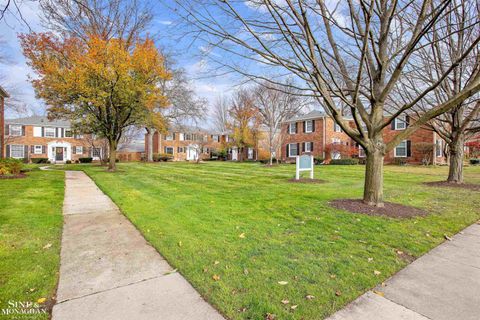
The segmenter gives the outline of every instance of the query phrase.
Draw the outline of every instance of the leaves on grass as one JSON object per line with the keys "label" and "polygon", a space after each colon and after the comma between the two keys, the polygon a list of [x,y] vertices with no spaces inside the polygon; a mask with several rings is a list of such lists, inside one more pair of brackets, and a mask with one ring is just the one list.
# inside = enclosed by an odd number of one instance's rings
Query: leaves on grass
{"label": "leaves on grass", "polygon": [[245,238],[245,233],[241,233],[239,236],[239,238]]}
{"label": "leaves on grass", "polygon": [[380,276],[381,272],[377,270],[374,270],[374,275],[378,276],[379,274]]}
{"label": "leaves on grass", "polygon": [[282,301],[281,299],[281,303],[285,305],[290,303],[291,302],[287,299],[283,299]]}
{"label": "leaves on grass", "polygon": [[203,268],[203,272],[205,273],[208,272],[208,268]]}
{"label": "leaves on grass", "polygon": [[290,309],[294,310],[299,306],[297,305],[292,305],[290,308]]}
{"label": "leaves on grass", "polygon": [[183,243],[182,245],[182,241],[179,241],[178,244],[179,247],[182,247]]}
{"label": "leaves on grass", "polygon": [[370,257],[368,258],[368,262],[372,262],[374,259]]}
{"label": "leaves on grass", "polygon": [[276,319],[276,315],[274,314],[267,313],[265,316],[265,320],[274,320]]}
{"label": "leaves on grass", "polygon": [[245,268],[243,271],[244,275],[248,275],[249,273],[248,269]]}
{"label": "leaves on grass", "polygon": [[444,234],[444,238],[449,241],[453,241],[451,240],[453,239],[446,234]]}
{"label": "leaves on grass", "polygon": [[46,298],[42,297],[43,298],[39,298],[37,301],[37,303],[42,304],[46,301]]}
{"label": "leaves on grass", "polygon": [[338,289],[335,293],[336,296],[341,296],[342,294],[343,293],[339,290]]}
{"label": "leaves on grass", "polygon": [[165,272],[164,275],[172,274],[177,272],[177,271],[176,267],[175,269]]}
{"label": "leaves on grass", "polygon": [[47,243],[44,247],[43,245],[43,249],[47,249],[51,247],[53,245],[51,243]]}
{"label": "leaves on grass", "polygon": [[35,288],[30,288],[29,291],[32,292],[36,290]]}
{"label": "leaves on grass", "polygon": [[214,265],[216,265],[220,263],[219,261],[214,261]]}
{"label": "leaves on grass", "polygon": [[215,274],[212,276],[212,278],[215,282],[216,281],[220,280],[220,276]]}
{"label": "leaves on grass", "polygon": [[311,295],[307,295],[304,297],[308,300],[312,300],[316,297],[312,295]]}
{"label": "leaves on grass", "polygon": [[289,283],[286,281],[279,281],[278,284],[282,285],[286,285]]}
{"label": "leaves on grass", "polygon": [[334,274],[330,274],[330,278],[332,279],[335,279],[336,277],[336,275]]}
{"label": "leaves on grass", "polygon": [[373,294],[374,293],[382,297],[386,296],[385,295],[384,292],[379,291],[375,290],[373,290]]}

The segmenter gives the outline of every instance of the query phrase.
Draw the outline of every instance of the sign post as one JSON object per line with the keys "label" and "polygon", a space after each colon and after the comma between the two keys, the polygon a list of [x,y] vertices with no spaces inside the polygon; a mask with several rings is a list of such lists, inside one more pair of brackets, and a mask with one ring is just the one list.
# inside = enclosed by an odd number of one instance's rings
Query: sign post
{"label": "sign post", "polygon": [[314,173],[313,169],[314,165],[314,160],[312,155],[303,155],[299,156],[296,156],[296,175],[295,179],[298,180],[300,179],[300,172],[303,171],[310,171],[310,179],[314,179]]}

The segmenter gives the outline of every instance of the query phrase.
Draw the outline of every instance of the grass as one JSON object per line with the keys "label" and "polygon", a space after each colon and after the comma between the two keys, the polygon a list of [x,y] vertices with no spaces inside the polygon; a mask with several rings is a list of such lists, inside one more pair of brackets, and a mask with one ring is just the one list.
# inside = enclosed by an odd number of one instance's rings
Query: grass
{"label": "grass", "polygon": [[[51,299],[55,291],[58,277],[60,244],[62,225],[62,210],[64,183],[64,174],[60,172],[48,172],[36,170],[27,173],[27,178],[0,180],[0,310],[8,307],[8,301],[36,302],[41,298]],[[28,315],[27,319],[48,319],[48,315],[44,314]],[[0,313],[2,319],[10,318]],[[17,318],[26,318],[17,314]]]}
{"label": "grass", "polygon": [[[397,254],[398,249],[415,258],[422,255],[443,241],[445,234],[452,235],[480,218],[478,193],[466,190],[425,187],[421,182],[443,180],[447,172],[445,167],[428,168],[386,166],[385,171],[385,200],[423,208],[430,212],[429,216],[403,220],[353,214],[331,208],[327,201],[338,198],[361,198],[364,174],[362,166],[328,166],[316,167],[315,178],[327,180],[326,184],[293,184],[285,181],[294,175],[294,166],[288,165],[270,168],[257,164],[245,164],[213,162],[204,164],[174,163],[146,164],[119,164],[119,173],[106,173],[103,167],[81,166],[117,204],[154,247],[197,288],[203,297],[230,319],[263,319],[267,313],[275,314],[277,319],[323,319],[405,266],[409,262]],[[466,169],[467,182],[480,183],[480,167]],[[306,300],[307,294],[316,298]],[[281,300],[290,300],[284,305]]]}

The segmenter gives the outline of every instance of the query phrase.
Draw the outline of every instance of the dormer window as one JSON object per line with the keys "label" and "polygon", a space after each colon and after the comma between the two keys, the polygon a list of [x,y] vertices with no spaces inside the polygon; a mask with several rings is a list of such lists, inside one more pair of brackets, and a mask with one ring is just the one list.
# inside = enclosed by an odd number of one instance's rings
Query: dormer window
{"label": "dormer window", "polygon": [[297,125],[294,121],[294,123],[290,123],[289,126],[289,134],[293,134],[297,133]]}

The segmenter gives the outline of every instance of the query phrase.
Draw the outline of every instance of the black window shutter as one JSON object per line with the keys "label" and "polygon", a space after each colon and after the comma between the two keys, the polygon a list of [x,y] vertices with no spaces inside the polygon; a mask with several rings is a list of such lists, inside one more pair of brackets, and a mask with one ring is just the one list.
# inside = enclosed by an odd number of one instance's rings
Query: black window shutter
{"label": "black window shutter", "polygon": [[300,155],[300,151],[299,153],[300,148],[300,144],[298,142],[297,145],[297,154],[295,155]]}
{"label": "black window shutter", "polygon": [[26,145],[24,147],[24,158],[28,158],[29,151],[29,147],[30,146]]}
{"label": "black window shutter", "polygon": [[9,158],[10,156],[10,145],[6,145],[6,157]]}
{"label": "black window shutter", "polygon": [[410,118],[407,114],[405,118],[406,126],[407,127],[408,127],[410,123]]}
{"label": "black window shutter", "polygon": [[22,136],[25,136],[25,126],[22,126]]}
{"label": "black window shutter", "polygon": [[301,152],[305,152],[306,148],[305,146],[306,144],[304,141],[302,144],[302,149],[298,151],[300,151],[299,154],[301,154]]}
{"label": "black window shutter", "polygon": [[303,133],[307,132],[306,131],[306,129],[307,125],[305,120],[303,123]]}
{"label": "black window shutter", "polygon": [[395,123],[396,119],[393,119],[392,123],[391,121],[391,130],[395,130]]}
{"label": "black window shutter", "polygon": [[30,152],[33,154],[35,151],[35,147],[36,146],[32,145],[30,147]]}
{"label": "black window shutter", "polygon": [[76,146],[72,146],[72,154],[76,154]]}
{"label": "black window shutter", "polygon": [[411,157],[411,141],[409,140],[407,140],[407,157]]}
{"label": "black window shutter", "polygon": [[45,128],[43,127],[41,127],[41,136],[44,137],[45,135]]}
{"label": "black window shutter", "polygon": [[298,123],[295,123],[295,133],[298,133]]}
{"label": "black window shutter", "polygon": [[286,157],[289,157],[289,144],[286,144]]}
{"label": "black window shutter", "polygon": [[65,129],[63,128],[61,128],[61,137],[65,137]]}
{"label": "black window shutter", "polygon": [[9,134],[9,125],[7,125],[9,124],[5,125],[5,135],[8,136]]}
{"label": "black window shutter", "polygon": [[58,129],[60,128],[55,128],[55,137],[59,137],[59,130]]}
{"label": "black window shutter", "polygon": [[314,147],[314,143],[312,142],[310,142],[310,151],[312,151],[313,153]]}
{"label": "black window shutter", "polygon": [[312,132],[315,132],[315,120],[312,120]]}
{"label": "black window shutter", "polygon": [[176,135],[177,134],[173,133],[173,140],[175,140]]}
{"label": "black window shutter", "polygon": [[43,145],[42,148],[42,154],[46,154],[46,146]]}

